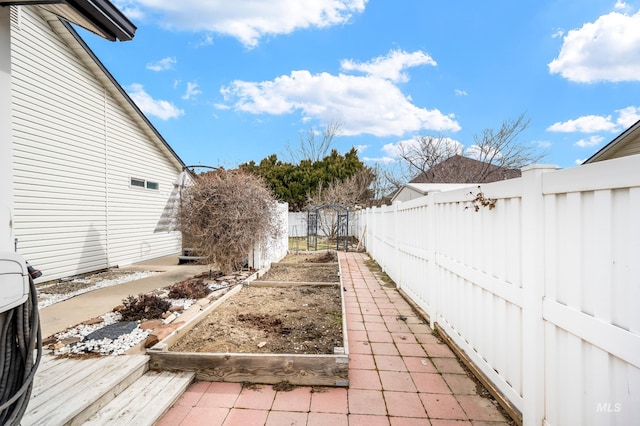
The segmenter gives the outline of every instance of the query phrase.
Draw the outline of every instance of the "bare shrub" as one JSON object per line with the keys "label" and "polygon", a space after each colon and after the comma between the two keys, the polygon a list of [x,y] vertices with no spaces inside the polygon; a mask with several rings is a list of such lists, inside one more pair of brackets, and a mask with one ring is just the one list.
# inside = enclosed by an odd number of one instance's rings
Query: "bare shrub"
{"label": "bare shrub", "polygon": [[241,269],[247,256],[256,245],[264,243],[269,236],[276,237],[278,232],[276,208],[276,201],[268,188],[258,176],[239,170],[218,170],[197,176],[193,185],[185,189],[180,214],[180,226],[184,236],[192,247],[202,256],[206,257],[207,261],[226,273]]}
{"label": "bare shrub", "polygon": [[323,204],[339,204],[351,209],[357,206],[366,206],[368,202],[373,196],[373,192],[371,186],[376,177],[373,169],[367,167],[344,179],[331,181],[328,185],[321,183],[313,194],[307,195],[307,206],[315,206]]}
{"label": "bare shrub", "polygon": [[138,321],[146,319],[160,319],[164,313],[170,309],[171,303],[156,295],[148,294],[140,294],[136,297],[131,295],[123,300],[123,307],[120,311],[123,321]]}
{"label": "bare shrub", "polygon": [[212,291],[206,283],[202,280],[187,280],[175,284],[169,287],[169,292],[168,297],[172,299],[198,299],[206,297]]}

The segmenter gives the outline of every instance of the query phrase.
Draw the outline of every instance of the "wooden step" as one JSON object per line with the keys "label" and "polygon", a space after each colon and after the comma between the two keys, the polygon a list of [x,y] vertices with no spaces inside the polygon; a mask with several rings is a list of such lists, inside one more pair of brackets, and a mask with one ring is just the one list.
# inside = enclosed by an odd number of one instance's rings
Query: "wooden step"
{"label": "wooden step", "polygon": [[168,410],[187,388],[194,379],[196,373],[188,372],[149,371],[84,423],[84,425],[134,425],[138,426],[147,425],[152,426]]}
{"label": "wooden step", "polygon": [[50,356],[44,356],[36,374],[29,404],[22,420],[22,425],[53,425],[80,424],[93,415],[144,374],[148,368],[148,355],[128,355],[126,356],[110,356],[81,359],[73,358],[63,359]]}

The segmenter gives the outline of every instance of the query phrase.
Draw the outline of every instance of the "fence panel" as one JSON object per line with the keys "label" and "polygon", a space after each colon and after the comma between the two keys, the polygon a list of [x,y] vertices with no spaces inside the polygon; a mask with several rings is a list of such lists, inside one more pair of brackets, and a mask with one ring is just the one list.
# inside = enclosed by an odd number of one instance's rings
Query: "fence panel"
{"label": "fence panel", "polygon": [[268,237],[263,241],[258,242],[252,251],[248,256],[248,263],[250,267],[257,269],[263,268],[272,263],[280,260],[285,257],[288,251],[288,232],[289,228],[288,203],[276,203],[276,209],[277,235]]}
{"label": "fence panel", "polygon": [[[396,205],[362,211],[359,222],[367,250],[391,277],[450,337],[517,410],[521,411],[524,425],[603,424],[631,424],[640,417],[640,265],[640,155],[563,170],[537,166],[524,169],[522,178],[482,185],[477,191],[461,190],[437,193]],[[476,211],[471,201],[478,191],[497,201],[495,209],[480,208]]]}
{"label": "fence panel", "polygon": [[399,287],[409,294],[416,303],[427,311],[431,306],[430,294],[431,288],[436,283],[429,281],[429,270],[434,260],[432,244],[434,240],[430,234],[434,232],[429,225],[432,215],[428,209],[432,209],[428,197],[423,197],[396,206],[396,240],[398,269],[393,274],[398,279],[392,277]]}
{"label": "fence panel", "polygon": [[550,424],[631,424],[640,418],[640,311],[636,308],[640,295],[640,226],[637,221],[640,210],[640,181],[637,162],[631,157],[593,165],[574,174],[564,171],[545,177],[544,192],[546,230],[545,235],[545,298],[543,304],[543,315],[545,323],[545,393],[546,421]]}
{"label": "fence panel", "polygon": [[[470,193],[468,189],[438,193],[434,198],[436,237],[437,242],[435,259],[437,298],[437,322],[476,365],[518,409],[522,409],[522,385],[520,349],[522,345],[521,328],[512,326],[522,321],[522,291],[519,250],[513,250],[520,245],[521,203],[519,193],[522,184],[520,178],[509,181],[483,185]],[[482,207],[471,202],[481,191],[484,197],[496,200],[495,208]],[[515,347],[516,357],[506,355],[512,355]]]}

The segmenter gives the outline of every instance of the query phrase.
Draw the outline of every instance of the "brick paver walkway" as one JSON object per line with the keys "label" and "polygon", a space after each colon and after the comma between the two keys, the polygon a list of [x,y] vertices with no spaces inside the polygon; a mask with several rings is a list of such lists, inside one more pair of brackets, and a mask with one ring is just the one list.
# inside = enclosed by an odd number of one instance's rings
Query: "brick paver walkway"
{"label": "brick paver walkway", "polygon": [[242,388],[241,383],[201,382],[193,384],[159,422],[160,426],[231,425],[247,426],[260,425],[354,426],[399,425],[507,425],[507,421],[491,402],[477,394],[475,384],[465,373],[452,351],[432,335],[430,327],[417,315],[395,289],[385,287],[366,266],[367,255],[358,253],[339,253],[345,291],[350,360],[349,371],[350,388],[324,388],[298,387],[289,392],[275,391],[267,384],[256,389]]}

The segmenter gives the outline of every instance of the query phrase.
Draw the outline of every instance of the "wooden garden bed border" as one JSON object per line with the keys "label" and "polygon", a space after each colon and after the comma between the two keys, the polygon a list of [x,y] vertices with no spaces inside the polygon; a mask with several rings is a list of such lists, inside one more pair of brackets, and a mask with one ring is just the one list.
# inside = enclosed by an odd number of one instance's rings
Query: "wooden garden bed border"
{"label": "wooden garden bed border", "polygon": [[340,262],[338,261],[340,283],[330,283],[255,281],[256,276],[263,276],[266,271],[260,271],[247,280],[251,286],[288,286],[333,285],[338,287],[341,296],[343,347],[334,347],[334,354],[259,354],[237,353],[202,353],[172,352],[168,349],[180,338],[194,327],[210,313],[228,299],[241,290],[241,285],[238,285],[160,342],[147,350],[150,360],[149,366],[151,370],[195,371],[197,380],[265,384],[273,384],[287,382],[293,385],[312,386],[326,386],[347,387],[349,383],[348,378],[349,357],[345,303]]}

